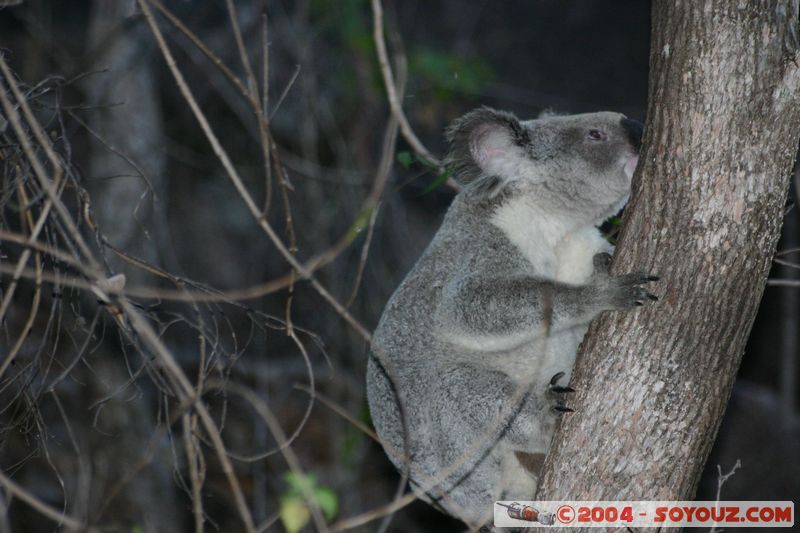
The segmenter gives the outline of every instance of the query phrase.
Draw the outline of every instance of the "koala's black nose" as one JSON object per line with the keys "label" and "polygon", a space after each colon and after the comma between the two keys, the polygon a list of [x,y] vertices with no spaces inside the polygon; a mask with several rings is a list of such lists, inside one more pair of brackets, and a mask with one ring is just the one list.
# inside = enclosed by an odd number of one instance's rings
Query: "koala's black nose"
{"label": "koala's black nose", "polygon": [[644,126],[641,122],[623,117],[620,122],[627,135],[630,142],[637,151],[640,149],[642,140]]}

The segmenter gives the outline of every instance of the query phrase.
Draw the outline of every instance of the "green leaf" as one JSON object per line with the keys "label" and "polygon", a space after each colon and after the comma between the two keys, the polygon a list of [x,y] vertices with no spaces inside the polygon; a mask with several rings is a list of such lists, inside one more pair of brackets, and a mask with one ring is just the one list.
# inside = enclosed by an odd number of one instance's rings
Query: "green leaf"
{"label": "green leaf", "polygon": [[292,496],[281,498],[279,512],[280,519],[287,533],[297,533],[307,525],[310,519],[310,512],[306,504],[301,498]]}
{"label": "green leaf", "polygon": [[292,496],[301,496],[304,491],[313,492],[317,484],[315,477],[309,474],[305,475],[289,471],[284,476],[285,481],[289,484],[289,489],[288,494]]}
{"label": "green leaf", "polygon": [[338,499],[335,493],[330,488],[319,486],[314,492],[314,499],[324,514],[326,519],[329,521],[335,517],[338,512]]}
{"label": "green leaf", "polygon": [[447,180],[452,174],[452,170],[445,170],[445,171],[436,176],[436,177],[422,192],[423,195],[428,193],[434,190],[447,181]]}
{"label": "green leaf", "polygon": [[396,154],[397,161],[405,168],[409,169],[414,160],[414,156],[410,152],[406,151],[401,151]]}
{"label": "green leaf", "polygon": [[338,498],[332,489],[318,484],[314,476],[298,474],[292,472],[288,472],[283,476],[289,487],[280,500],[279,515],[284,527],[288,533],[296,533],[304,527],[310,521],[310,511],[305,497],[309,494],[313,501],[322,511],[327,521],[333,519],[338,512]]}
{"label": "green leaf", "polygon": [[609,223],[614,226],[618,226],[621,225],[622,220],[621,218],[616,216],[611,216],[608,220]]}

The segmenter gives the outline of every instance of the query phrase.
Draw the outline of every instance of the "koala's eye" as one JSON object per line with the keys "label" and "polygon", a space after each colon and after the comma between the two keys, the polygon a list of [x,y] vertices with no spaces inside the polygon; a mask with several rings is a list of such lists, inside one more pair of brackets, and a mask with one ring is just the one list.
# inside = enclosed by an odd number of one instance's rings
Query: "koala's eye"
{"label": "koala's eye", "polygon": [[608,137],[605,131],[598,129],[590,129],[587,134],[588,139],[592,141],[606,141]]}

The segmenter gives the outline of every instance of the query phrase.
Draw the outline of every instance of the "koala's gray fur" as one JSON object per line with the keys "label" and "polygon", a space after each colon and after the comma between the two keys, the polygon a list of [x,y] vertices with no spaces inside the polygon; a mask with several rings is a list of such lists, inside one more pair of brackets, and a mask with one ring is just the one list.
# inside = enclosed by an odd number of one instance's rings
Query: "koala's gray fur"
{"label": "koala's gray fur", "polygon": [[413,489],[424,499],[475,527],[490,520],[495,499],[533,499],[541,463],[549,447],[556,419],[551,378],[562,371],[568,381],[578,346],[591,319],[603,310],[628,308],[654,298],[640,285],[655,278],[640,273],[612,278],[607,271],[611,247],[595,228],[627,202],[642,126],[616,113],[607,112],[521,121],[510,114],[482,107],[455,121],[446,133],[451,146],[447,164],[465,186],[453,201],[436,236],[389,301],[376,331],[366,379],[371,415],[389,457],[400,470],[408,469]]}

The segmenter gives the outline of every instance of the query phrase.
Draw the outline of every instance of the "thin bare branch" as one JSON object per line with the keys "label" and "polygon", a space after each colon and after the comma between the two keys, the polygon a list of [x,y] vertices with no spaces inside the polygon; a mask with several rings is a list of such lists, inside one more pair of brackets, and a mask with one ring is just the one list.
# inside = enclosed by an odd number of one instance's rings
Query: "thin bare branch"
{"label": "thin bare branch", "polygon": [[[209,388],[217,388],[229,391],[239,395],[250,403],[267,425],[276,441],[279,445],[279,449],[291,471],[302,477],[306,476],[298,458],[287,441],[286,436],[278,421],[267,404],[252,391],[235,383],[215,381],[208,381]],[[319,506],[309,486],[304,483],[299,486],[308,505],[318,530],[324,532],[329,531]]]}
{"label": "thin bare branch", "polygon": [[233,0],[226,0],[227,9],[235,40],[242,64],[245,71],[248,82],[248,89],[252,97],[257,97],[258,89],[256,79],[246,49],[239,24],[237,15]]}
{"label": "thin bare branch", "polygon": [[196,415],[183,414],[182,423],[184,445],[186,453],[186,458],[189,468],[191,487],[192,510],[194,518],[196,533],[203,533],[204,529],[204,515],[202,499],[202,492],[203,479],[201,475],[201,468],[199,464],[202,453],[200,449],[198,440],[195,435],[197,428]]}
{"label": "thin bare branch", "polygon": [[331,532],[337,532],[344,531],[355,528],[384,517],[393,513],[405,507],[416,500],[417,497],[414,493],[410,492],[398,499],[394,499],[390,503],[352,517],[338,521],[331,526]]}
{"label": "thin bare branch", "polygon": [[58,524],[62,524],[71,530],[78,531],[84,531],[86,527],[84,523],[55,509],[42,501],[6,476],[1,470],[0,473],[0,483],[8,492],[21,500],[43,515],[46,516]]}
{"label": "thin bare branch", "polygon": [[445,171],[441,161],[432,154],[422,143],[415,134],[406,117],[396,90],[395,78],[390,64],[384,35],[383,8],[380,0],[371,0],[373,19],[373,38],[376,48],[380,68],[383,78],[388,100],[392,113],[398,122],[403,136],[418,156],[436,167],[441,172]]}
{"label": "thin bare branch", "polygon": [[251,214],[256,220],[260,228],[264,231],[283,257],[299,274],[301,278],[308,279],[320,295],[365,339],[371,340],[371,333],[350,314],[339,301],[331,295],[294,256],[286,246],[260,211],[218,139],[184,79],[160,30],[154,20],[148,4],[152,0],[137,0],[143,11],[165,59],[182,95],[191,109],[210,143],[215,154],[219,159],[232,183],[244,201]]}
{"label": "thin bare branch", "polygon": [[40,215],[40,219],[45,211],[49,210],[48,205],[52,205],[55,209],[71,238],[79,248],[88,263],[87,267],[94,271],[99,271],[98,265],[94,258],[92,253],[72,219],[66,207],[59,197],[59,187],[63,172],[58,158],[52,148],[50,141],[33,115],[24,96],[17,86],[10,69],[4,57],[0,53],[0,69],[8,85],[38,142],[45,151],[48,159],[53,167],[53,178],[51,179],[36,155],[32,145],[21,124],[19,114],[8,98],[4,90],[0,86],[0,100],[7,120],[12,126],[42,188],[47,193],[48,202]]}
{"label": "thin bare branch", "polygon": [[791,279],[769,278],[767,281],[767,286],[779,287],[800,287],[800,280]]}
{"label": "thin bare branch", "polygon": [[163,342],[150,325],[134,306],[125,300],[121,300],[120,305],[134,328],[144,341],[160,359],[162,364],[180,387],[177,391],[183,398],[194,399],[194,407],[205,430],[212,443],[224,473],[232,490],[237,509],[248,533],[255,530],[250,512],[247,506],[241,486],[236,476],[217,426],[203,403],[199,399],[198,393],[190,383],[187,377]]}
{"label": "thin bare branch", "polygon": [[[34,322],[38,313],[41,300],[42,268],[41,254],[37,251],[34,255],[35,265],[35,288],[28,317],[18,338],[11,350],[0,365],[0,378],[4,374],[9,365],[13,362],[20,349],[30,333]],[[34,233],[38,223],[34,224],[30,209],[26,207],[21,214],[22,226],[27,226],[31,235],[29,241],[35,239]],[[2,321],[3,314],[10,297],[13,293],[21,271],[20,266],[24,265],[22,258],[18,263],[15,276],[3,302],[2,310],[0,310],[0,321]],[[18,184],[18,195],[22,206],[28,206],[28,198],[21,180]]]}

